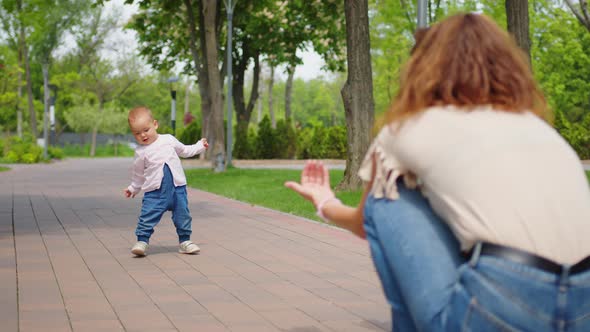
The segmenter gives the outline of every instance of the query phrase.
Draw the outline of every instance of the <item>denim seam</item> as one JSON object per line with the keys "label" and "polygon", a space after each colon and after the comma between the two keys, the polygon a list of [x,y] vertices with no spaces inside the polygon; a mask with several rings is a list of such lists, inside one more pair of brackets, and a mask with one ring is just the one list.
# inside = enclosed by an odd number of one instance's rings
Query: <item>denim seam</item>
{"label": "denim seam", "polygon": [[590,319],[590,312],[589,312],[587,313],[586,313],[581,316],[574,318],[576,319],[568,320],[565,322],[568,324],[576,324],[582,321],[584,321]]}
{"label": "denim seam", "polygon": [[[512,332],[518,332],[519,330],[511,326],[509,323],[498,317],[481,306],[478,302],[476,297],[473,297],[470,302],[469,309],[469,317],[471,319],[472,313],[476,311],[486,318],[486,320],[495,326],[499,331]],[[468,321],[467,318],[463,325],[465,329]]]}
{"label": "denim seam", "polygon": [[473,302],[475,301],[475,297],[471,297],[469,305],[467,308],[467,312],[465,313],[461,327],[461,332],[467,332],[468,330],[468,328],[467,323],[471,321],[470,320],[474,307],[473,306]]}
{"label": "denim seam", "polygon": [[551,323],[553,321],[553,317],[545,314],[539,311],[535,310],[521,301],[516,297],[508,290],[503,287],[491,279],[480,273],[476,271],[474,271],[478,276],[482,278],[482,284],[487,288],[500,293],[510,299],[512,303],[533,315],[543,320],[547,323]]}

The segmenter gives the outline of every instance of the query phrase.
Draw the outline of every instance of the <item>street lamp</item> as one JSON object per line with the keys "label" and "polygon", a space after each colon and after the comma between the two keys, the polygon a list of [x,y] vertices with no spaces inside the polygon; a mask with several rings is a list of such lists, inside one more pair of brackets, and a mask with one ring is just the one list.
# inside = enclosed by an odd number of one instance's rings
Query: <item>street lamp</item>
{"label": "street lamp", "polygon": [[427,14],[426,9],[427,7],[426,0],[416,0],[418,1],[417,6],[417,27],[420,28],[425,28],[427,25]]}
{"label": "street lamp", "polygon": [[174,83],[178,81],[180,79],[177,77],[171,77],[166,81],[169,83],[170,87],[171,99],[172,97],[171,104],[171,125],[174,136],[176,133],[175,129],[176,127],[176,90],[174,84]]}
{"label": "street lamp", "polygon": [[51,92],[52,92],[49,99],[50,125],[50,137],[49,141],[50,143],[55,145],[56,143],[55,126],[55,104],[57,96],[58,87],[57,86],[53,84],[49,84],[48,86]]}
{"label": "street lamp", "polygon": [[232,166],[232,146],[233,142],[232,135],[232,97],[232,27],[233,13],[237,0],[224,0],[227,14],[227,48],[226,50],[227,72],[227,137],[226,152],[227,160],[226,167]]}

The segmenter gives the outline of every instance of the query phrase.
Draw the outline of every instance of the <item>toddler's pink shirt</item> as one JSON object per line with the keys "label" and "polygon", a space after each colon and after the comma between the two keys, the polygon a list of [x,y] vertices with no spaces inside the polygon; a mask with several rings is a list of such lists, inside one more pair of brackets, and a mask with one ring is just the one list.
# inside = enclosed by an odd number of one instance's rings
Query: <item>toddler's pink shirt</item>
{"label": "toddler's pink shirt", "polygon": [[203,152],[205,148],[201,140],[192,145],[184,145],[173,136],[168,134],[158,135],[158,138],[152,143],[148,145],[141,145],[136,148],[132,170],[132,177],[131,184],[128,188],[134,195],[142,191],[147,192],[159,189],[163,176],[163,168],[164,164],[168,165],[171,171],[175,186],[179,186],[186,185],[186,178],[179,157],[187,158]]}

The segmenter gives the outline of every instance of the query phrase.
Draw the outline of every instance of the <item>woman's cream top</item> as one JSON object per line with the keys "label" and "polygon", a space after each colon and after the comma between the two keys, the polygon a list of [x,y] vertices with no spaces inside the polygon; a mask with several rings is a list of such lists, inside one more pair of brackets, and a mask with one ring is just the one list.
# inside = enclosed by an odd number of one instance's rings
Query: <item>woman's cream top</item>
{"label": "woman's cream top", "polygon": [[436,212],[446,221],[461,244],[462,250],[468,250],[479,240],[519,248],[542,256],[563,264],[573,264],[590,254],[590,188],[581,163],[575,152],[555,130],[532,113],[511,113],[493,110],[489,107],[482,107],[467,112],[452,106],[431,108],[405,122],[397,129],[392,125],[384,127],[370,147],[359,172],[360,177],[367,182],[372,178],[372,155],[376,157],[376,169],[372,193],[376,198],[397,199],[396,178],[403,174],[406,185],[418,185]]}

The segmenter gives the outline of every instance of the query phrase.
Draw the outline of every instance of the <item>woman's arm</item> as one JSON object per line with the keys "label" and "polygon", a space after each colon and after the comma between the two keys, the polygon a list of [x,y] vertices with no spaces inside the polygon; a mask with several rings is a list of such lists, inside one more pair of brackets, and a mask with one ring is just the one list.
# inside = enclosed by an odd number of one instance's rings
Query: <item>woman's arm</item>
{"label": "woman's arm", "polygon": [[301,183],[290,181],[285,183],[285,186],[297,192],[304,198],[312,202],[320,214],[330,221],[337,225],[350,231],[356,235],[362,238],[366,237],[363,225],[363,213],[364,203],[367,197],[371,187],[372,181],[366,187],[358,207],[350,207],[341,203],[339,200],[335,199],[335,195],[330,187],[329,174],[327,167],[320,162],[316,161],[308,161],[303,169],[301,177]]}

